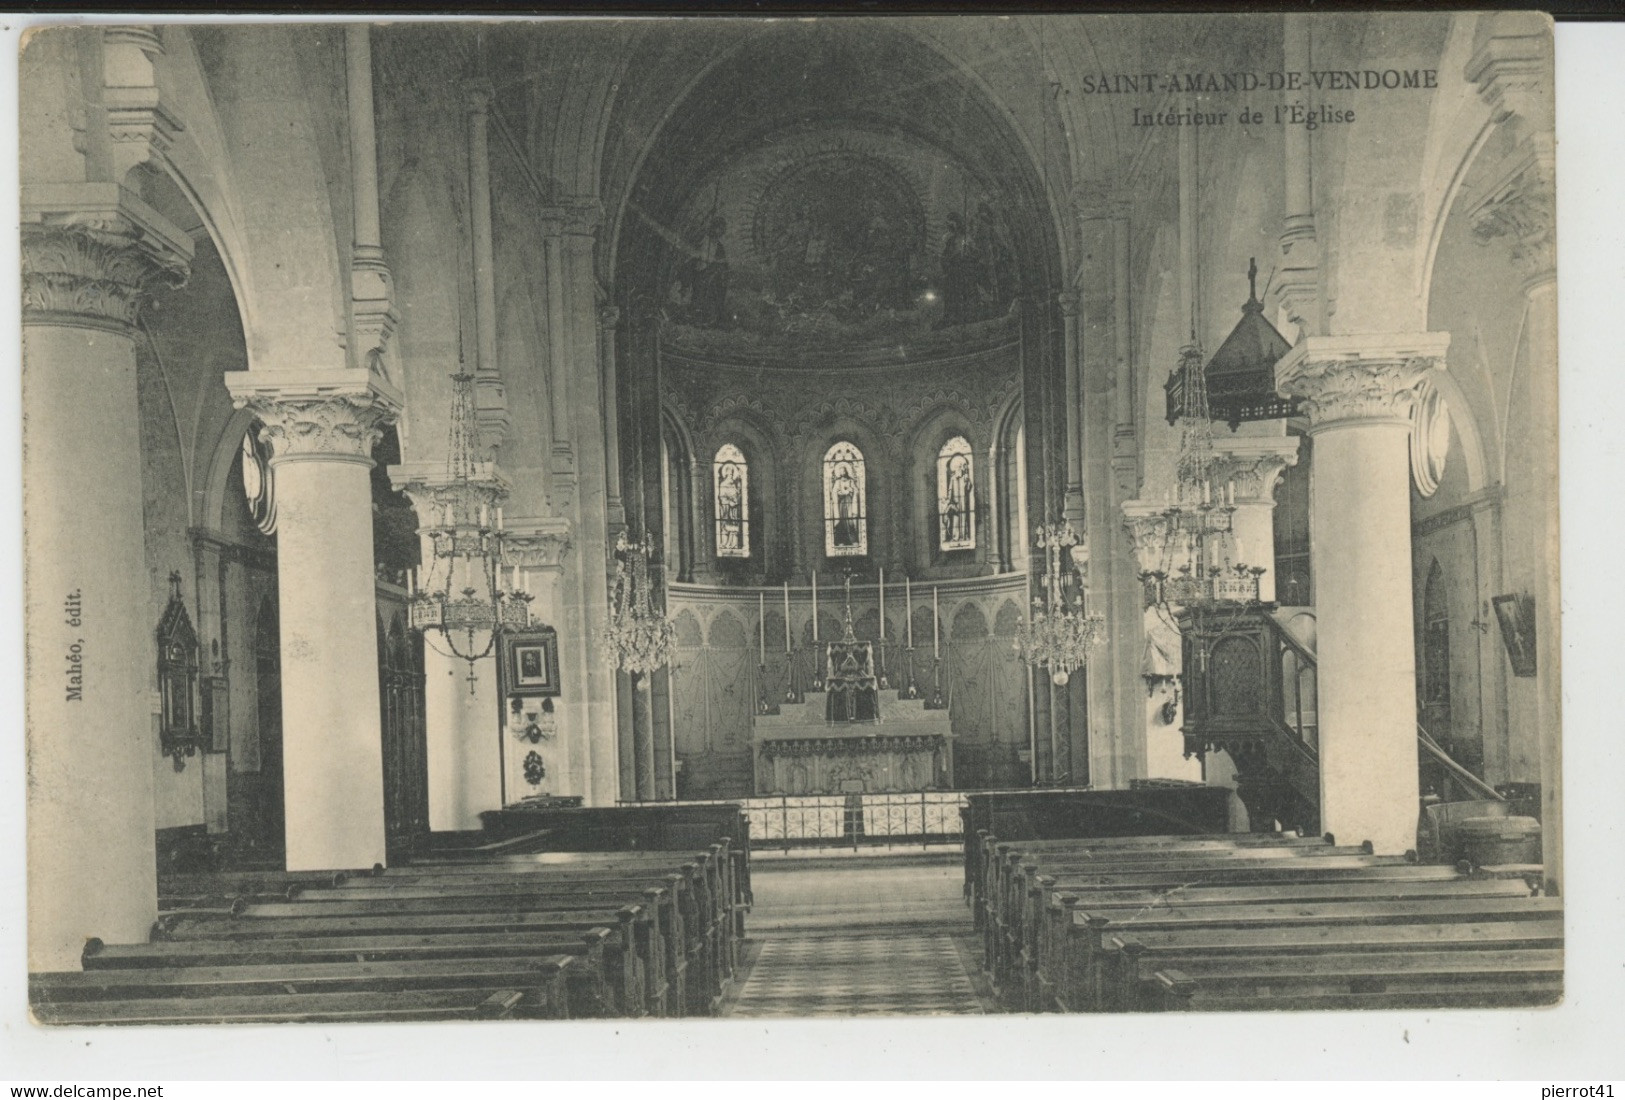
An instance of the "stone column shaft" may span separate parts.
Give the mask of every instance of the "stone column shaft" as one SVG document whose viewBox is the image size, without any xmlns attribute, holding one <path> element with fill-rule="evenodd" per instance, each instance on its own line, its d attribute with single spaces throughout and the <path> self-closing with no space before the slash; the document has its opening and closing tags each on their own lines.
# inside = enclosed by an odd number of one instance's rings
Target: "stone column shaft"
<svg viewBox="0 0 1625 1100">
<path fill-rule="evenodd" d="M 1278 390 L 1303 398 L 1315 444 L 1311 532 L 1315 554 L 1322 825 L 1343 843 L 1371 841 L 1379 853 L 1397 854 L 1415 847 L 1419 799 L 1409 493 L 1408 422 L 1417 385 L 1428 370 L 1442 366 L 1449 335 L 1423 332 L 1412 336 L 1306 337 L 1276 365 Z"/>
<path fill-rule="evenodd" d="M 119 943 L 145 942 L 157 909 L 153 770 L 157 757 L 155 615 L 147 598 L 142 495 L 117 476 L 87 476 L 86 464 L 133 475 L 142 464 L 133 325 L 154 282 L 181 278 L 191 257 L 191 241 L 115 184 L 23 188 L 23 408 L 26 671 L 29 970 L 77 970 L 86 937 Z"/>
<path fill-rule="evenodd" d="M 497 651 L 471 665 L 451 652 L 445 638 L 429 632 L 424 643 L 426 742 L 430 829 L 435 830 L 467 830 L 481 827 L 479 813 L 502 806 L 499 728 L 502 718 L 498 700 Z M 446 564 L 436 564 L 430 530 L 441 520 L 445 490 L 453 483 L 444 463 L 427 461 L 394 465 L 389 470 L 392 485 L 409 495 L 419 516 L 421 553 L 417 575 L 419 586 L 442 585 Z M 493 510 L 508 496 L 509 480 L 494 464 L 484 463 L 477 473 Z"/>
<path fill-rule="evenodd" d="M 278 501 L 278 573 L 282 692 L 286 867 L 290 870 L 364 869 L 386 860 L 370 470 L 372 447 L 402 404 L 397 392 L 379 377 L 363 369 L 228 373 L 226 383 L 238 406 L 250 409 L 265 425 Z"/>
</svg>

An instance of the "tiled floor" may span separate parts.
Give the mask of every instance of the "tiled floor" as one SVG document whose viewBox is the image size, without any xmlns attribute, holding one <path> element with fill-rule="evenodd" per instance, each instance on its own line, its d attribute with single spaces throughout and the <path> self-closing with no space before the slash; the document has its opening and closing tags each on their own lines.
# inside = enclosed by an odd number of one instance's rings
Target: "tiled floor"
<svg viewBox="0 0 1625 1100">
<path fill-rule="evenodd" d="M 760 952 L 728 1014 L 737 1017 L 796 1017 L 953 1014 L 980 1014 L 983 1009 L 952 936 L 940 932 L 908 935 L 824 935 L 807 938 L 773 938 L 762 941 Z"/>
<path fill-rule="evenodd" d="M 747 919 L 748 939 L 739 982 L 724 1002 L 724 1014 L 738 1017 L 784 1017 L 981 1014 L 993 1004 L 976 966 L 971 914 L 962 898 L 963 867 L 951 853 L 924 858 L 900 852 L 896 857 L 841 861 L 753 861 L 754 906 Z"/>
</svg>

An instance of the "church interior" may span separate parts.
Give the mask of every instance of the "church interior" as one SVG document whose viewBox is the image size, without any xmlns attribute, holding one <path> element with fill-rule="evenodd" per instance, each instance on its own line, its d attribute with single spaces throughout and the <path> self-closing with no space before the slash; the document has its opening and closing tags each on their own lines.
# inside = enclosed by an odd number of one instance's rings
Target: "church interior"
<svg viewBox="0 0 1625 1100">
<path fill-rule="evenodd" d="M 79 26 L 36 31 L 20 58 L 29 993 L 36 1020 L 61 1024 L 1539 1005 L 1561 997 L 1563 974 L 1551 30 L 1543 16 L 1402 14 Z"/>
</svg>

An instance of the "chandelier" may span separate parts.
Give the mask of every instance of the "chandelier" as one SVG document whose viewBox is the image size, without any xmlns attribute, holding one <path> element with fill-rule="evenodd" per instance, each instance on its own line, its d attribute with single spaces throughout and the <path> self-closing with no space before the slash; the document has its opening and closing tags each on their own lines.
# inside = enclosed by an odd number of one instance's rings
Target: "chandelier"
<svg viewBox="0 0 1625 1100">
<path fill-rule="evenodd" d="M 1176 469 L 1177 487 L 1166 509 L 1151 516 L 1156 566 L 1139 574 L 1149 604 L 1157 606 L 1232 606 L 1258 602 L 1262 569 L 1237 560 L 1232 529 L 1235 510 L 1233 482 L 1218 486 L 1211 413 L 1201 351 L 1194 344 L 1182 349 L 1180 366 L 1175 371 L 1182 400 L 1177 414 L 1183 421 L 1180 450 Z"/>
<path fill-rule="evenodd" d="M 474 663 L 491 654 L 501 634 L 529 628 L 531 595 L 521 589 L 516 569 L 509 590 L 502 589 L 503 529 L 500 501 L 507 494 L 493 478 L 480 476 L 483 471 L 476 456 L 474 430 L 474 375 L 461 371 L 452 375 L 453 401 L 445 482 L 432 488 L 423 530 L 432 544 L 432 554 L 420 577 L 414 569 L 409 578 L 411 624 L 438 653 L 468 662 L 470 691 L 475 691 Z M 432 642 L 437 635 L 446 648 Z"/>
<path fill-rule="evenodd" d="M 1089 650 L 1105 638 L 1105 623 L 1101 615 L 1087 611 L 1081 586 L 1074 606 L 1069 604 L 1067 589 L 1077 578 L 1066 569 L 1070 549 L 1080 541 L 1068 522 L 1057 522 L 1040 527 L 1035 534 L 1036 545 L 1045 551 L 1045 565 L 1040 595 L 1034 597 L 1032 614 L 1016 635 L 1015 649 L 1030 666 L 1042 665 L 1049 669 L 1053 683 L 1059 686 L 1068 683 L 1072 671 L 1086 664 Z"/>
<path fill-rule="evenodd" d="M 633 674 L 648 674 L 667 664 L 671 658 L 675 634 L 675 625 L 655 608 L 648 564 L 654 548 L 647 536 L 636 542 L 629 540 L 623 530 L 616 541 L 617 567 L 611 600 L 609 625 L 601 634 L 601 643 L 612 661 L 619 668 Z"/>
</svg>

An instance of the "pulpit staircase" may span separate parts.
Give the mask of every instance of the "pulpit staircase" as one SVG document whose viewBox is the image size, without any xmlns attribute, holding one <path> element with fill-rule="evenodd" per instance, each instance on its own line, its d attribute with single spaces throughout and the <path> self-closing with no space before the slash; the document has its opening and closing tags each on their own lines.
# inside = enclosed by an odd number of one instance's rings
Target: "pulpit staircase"
<svg viewBox="0 0 1625 1100">
<path fill-rule="evenodd" d="M 1317 706 L 1318 668 L 1315 653 L 1264 607 L 1211 609 L 1192 607 L 1181 611 L 1178 618 L 1183 637 L 1184 721 L 1182 728 L 1187 754 L 1200 755 L 1221 750 L 1229 755 L 1236 769 L 1236 790 L 1256 830 L 1268 831 L 1276 826 L 1313 835 L 1321 832 Z M 1506 802 L 1505 797 L 1455 760 L 1426 730 L 1417 724 L 1419 755 L 1441 801 Z"/>
</svg>

